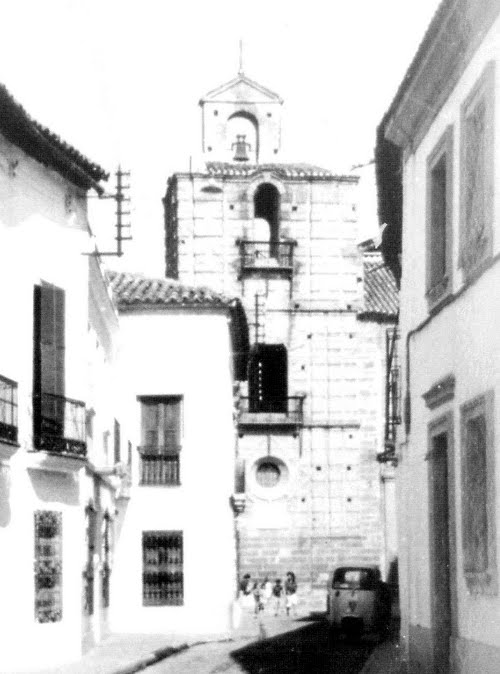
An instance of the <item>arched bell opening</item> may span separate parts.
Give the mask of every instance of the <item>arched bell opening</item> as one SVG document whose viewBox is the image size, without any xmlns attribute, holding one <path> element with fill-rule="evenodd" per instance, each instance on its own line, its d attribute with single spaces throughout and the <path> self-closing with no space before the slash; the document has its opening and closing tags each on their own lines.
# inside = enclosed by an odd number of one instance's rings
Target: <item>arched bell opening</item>
<svg viewBox="0 0 500 674">
<path fill-rule="evenodd" d="M 227 124 L 227 129 L 226 134 L 230 144 L 232 160 L 238 162 L 248 162 L 252 164 L 257 163 L 258 159 L 259 143 L 258 122 L 254 116 L 244 111 L 240 111 L 235 113 L 229 117 Z"/>
</svg>

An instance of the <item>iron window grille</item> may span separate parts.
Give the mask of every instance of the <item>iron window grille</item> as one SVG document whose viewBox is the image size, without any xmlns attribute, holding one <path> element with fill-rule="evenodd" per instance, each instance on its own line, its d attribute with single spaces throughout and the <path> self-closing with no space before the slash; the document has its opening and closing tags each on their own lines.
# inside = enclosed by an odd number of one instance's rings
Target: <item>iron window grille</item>
<svg viewBox="0 0 500 674">
<path fill-rule="evenodd" d="M 102 608 L 108 608 L 110 604 L 110 587 L 111 565 L 111 538 L 112 518 L 107 510 L 104 514 L 102 524 L 102 557 L 101 580 Z"/>
<path fill-rule="evenodd" d="M 385 431 L 384 436 L 385 444 L 384 451 L 380 453 L 377 457 L 380 462 L 396 462 L 396 457 L 395 449 L 396 442 L 397 426 L 401 424 L 401 404 L 400 381 L 400 368 L 398 354 L 398 348 L 399 332 L 397 328 L 389 328 L 386 332 L 386 367 L 385 390 Z"/>
<path fill-rule="evenodd" d="M 94 614 L 94 565 L 93 563 L 95 550 L 96 528 L 97 513 L 93 505 L 89 504 L 85 510 L 86 522 L 86 537 L 87 559 L 85 568 L 83 573 L 84 589 L 84 613 L 89 616 Z"/>
<path fill-rule="evenodd" d="M 145 531 L 142 538 L 143 556 L 143 606 L 181 606 L 184 602 L 183 553 L 183 533 L 179 531 Z"/>
<path fill-rule="evenodd" d="M 17 383 L 7 378 L 0 375 L 0 441 L 4 441 L 15 444 L 18 440 L 17 401 Z"/>
<path fill-rule="evenodd" d="M 36 511 L 34 515 L 35 535 L 34 557 L 35 603 L 35 618 L 38 623 L 57 622 L 62 621 L 62 513 L 53 511 Z"/>
</svg>

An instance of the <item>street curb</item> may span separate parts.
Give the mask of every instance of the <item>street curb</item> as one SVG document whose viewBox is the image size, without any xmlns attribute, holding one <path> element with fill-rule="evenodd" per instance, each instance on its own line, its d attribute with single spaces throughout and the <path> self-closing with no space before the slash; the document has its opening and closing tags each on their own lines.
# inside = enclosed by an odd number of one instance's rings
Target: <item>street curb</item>
<svg viewBox="0 0 500 674">
<path fill-rule="evenodd" d="M 209 643 L 221 643 L 234 641 L 233 637 L 225 637 L 220 639 L 206 640 L 202 640 L 190 643 L 184 643 L 178 646 L 170 646 L 157 649 L 151 653 L 130 664 L 112 671 L 110 674 L 133 674 L 144 669 L 149 666 L 190 648 Z"/>
<path fill-rule="evenodd" d="M 115 670 L 110 674 L 133 674 L 146 668 L 147 667 L 171 656 L 181 652 L 196 644 L 189 644 L 185 643 L 175 647 L 166 647 L 158 649 L 138 660 L 128 665 Z"/>
</svg>

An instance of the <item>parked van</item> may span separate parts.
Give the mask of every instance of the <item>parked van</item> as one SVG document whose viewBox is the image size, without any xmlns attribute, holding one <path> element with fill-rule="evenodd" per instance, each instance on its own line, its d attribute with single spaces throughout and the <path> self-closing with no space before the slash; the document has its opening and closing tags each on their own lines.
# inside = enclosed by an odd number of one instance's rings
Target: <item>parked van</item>
<svg viewBox="0 0 500 674">
<path fill-rule="evenodd" d="M 380 571 L 377 567 L 363 566 L 350 566 L 336 568 L 330 576 L 327 591 L 327 618 L 333 632 L 342 632 L 349 636 L 360 636 L 365 633 L 376 633 L 380 636 L 385 635 L 389 625 L 391 614 L 391 601 L 389 587 L 381 579 Z"/>
</svg>

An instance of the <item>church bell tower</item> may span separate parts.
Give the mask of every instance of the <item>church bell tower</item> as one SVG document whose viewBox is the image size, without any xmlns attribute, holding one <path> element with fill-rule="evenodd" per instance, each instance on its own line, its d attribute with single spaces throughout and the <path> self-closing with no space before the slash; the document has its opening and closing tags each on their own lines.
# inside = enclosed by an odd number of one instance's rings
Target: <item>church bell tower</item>
<svg viewBox="0 0 500 674">
<path fill-rule="evenodd" d="M 281 147 L 281 114 L 283 102 L 280 96 L 247 77 L 244 73 L 240 62 L 240 69 L 236 78 L 206 94 L 199 102 L 202 110 L 202 149 L 204 162 L 214 161 L 227 163 L 250 164 L 272 163 L 278 161 Z"/>
</svg>

